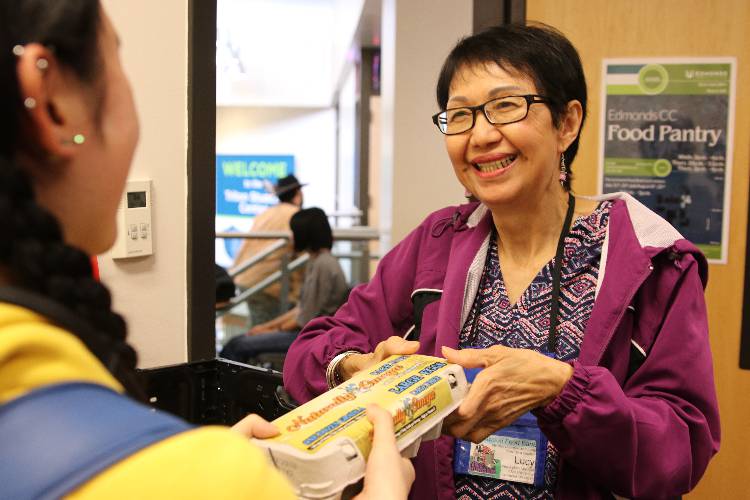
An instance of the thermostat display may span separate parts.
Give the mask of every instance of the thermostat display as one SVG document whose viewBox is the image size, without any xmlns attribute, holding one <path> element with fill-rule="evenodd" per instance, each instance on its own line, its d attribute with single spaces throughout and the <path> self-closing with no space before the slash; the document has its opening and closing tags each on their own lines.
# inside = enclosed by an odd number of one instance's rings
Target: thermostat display
<svg viewBox="0 0 750 500">
<path fill-rule="evenodd" d="M 152 203 L 151 198 L 151 181 L 128 181 L 120 203 L 117 216 L 118 224 L 118 238 L 112 250 L 112 258 L 117 259 L 130 258 L 147 256 L 153 254 L 151 212 Z"/>
<path fill-rule="evenodd" d="M 136 191 L 134 192 L 127 192 L 127 208 L 141 208 L 146 207 L 146 191 Z"/>
</svg>

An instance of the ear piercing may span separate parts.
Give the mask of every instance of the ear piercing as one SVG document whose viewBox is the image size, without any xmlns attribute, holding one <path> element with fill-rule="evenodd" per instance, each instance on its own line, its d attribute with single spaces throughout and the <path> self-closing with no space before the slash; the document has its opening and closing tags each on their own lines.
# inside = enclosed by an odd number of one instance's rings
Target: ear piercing
<svg viewBox="0 0 750 500">
<path fill-rule="evenodd" d="M 35 108 L 37 104 L 36 99 L 32 97 L 26 97 L 23 102 L 25 109 L 31 110 Z M 35 63 L 36 67 L 41 71 L 45 71 L 49 66 L 49 61 L 44 58 L 40 58 Z M 12 52 L 15 56 L 20 57 L 25 53 L 25 46 L 18 44 L 13 47 Z"/>
<path fill-rule="evenodd" d="M 49 61 L 44 58 L 40 58 L 35 63 L 37 68 L 42 71 L 46 70 L 49 66 Z M 18 44 L 13 47 L 12 51 L 15 56 L 20 57 L 25 53 L 25 46 Z"/>
<path fill-rule="evenodd" d="M 63 144 L 70 144 L 81 145 L 85 143 L 85 136 L 80 133 L 74 135 L 72 139 L 64 139 L 60 142 Z M 23 102 L 24 107 L 29 110 L 34 109 L 37 105 L 36 99 L 32 97 L 26 97 Z M 39 58 L 35 64 L 40 71 L 44 71 L 49 68 L 49 61 L 45 58 Z M 12 48 L 12 52 L 15 56 L 20 57 L 25 53 L 25 46 L 18 44 Z"/>
<path fill-rule="evenodd" d="M 72 139 L 72 140 L 67 139 L 61 140 L 62 144 L 73 144 L 80 145 L 84 144 L 85 140 L 85 136 L 84 135 L 79 133 L 80 134 L 75 134 Z"/>
<path fill-rule="evenodd" d="M 561 154 L 560 161 L 560 169 L 559 180 L 562 186 L 564 187 L 568 177 L 568 172 L 565 160 L 564 154 Z"/>
</svg>

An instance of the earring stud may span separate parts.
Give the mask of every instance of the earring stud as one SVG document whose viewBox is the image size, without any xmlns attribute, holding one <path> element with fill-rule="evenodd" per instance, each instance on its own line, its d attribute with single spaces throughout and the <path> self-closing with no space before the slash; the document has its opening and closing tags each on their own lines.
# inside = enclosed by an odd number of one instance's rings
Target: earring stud
<svg viewBox="0 0 750 500">
<path fill-rule="evenodd" d="M 72 139 L 73 140 L 66 139 L 64 139 L 60 142 L 63 144 L 72 144 L 81 145 L 85 143 L 85 137 L 84 135 L 79 133 L 80 134 L 75 134 Z"/>
<path fill-rule="evenodd" d="M 25 50 L 24 46 L 20 45 L 15 45 L 12 50 L 13 54 L 18 57 L 22 56 Z"/>
<path fill-rule="evenodd" d="M 36 104 L 36 100 L 32 97 L 27 97 L 24 101 L 24 106 L 28 109 L 30 110 L 35 108 L 37 103 Z"/>
<path fill-rule="evenodd" d="M 36 66 L 40 71 L 44 71 L 45 70 L 49 67 L 49 63 L 47 59 L 43 58 L 41 58 L 36 61 Z"/>
</svg>

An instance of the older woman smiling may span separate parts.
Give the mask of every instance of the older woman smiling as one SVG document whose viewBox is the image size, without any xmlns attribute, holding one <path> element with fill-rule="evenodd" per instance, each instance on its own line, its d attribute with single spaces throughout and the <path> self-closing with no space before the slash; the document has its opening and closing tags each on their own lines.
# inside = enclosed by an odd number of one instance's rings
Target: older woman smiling
<svg viewBox="0 0 750 500">
<path fill-rule="evenodd" d="M 438 210 L 383 258 L 371 282 L 356 289 L 334 317 L 314 319 L 301 333 L 286 359 L 285 381 L 293 396 L 305 400 L 389 355 L 399 353 L 439 354 L 467 368 L 481 368 L 465 400 L 444 426 L 451 435 L 423 445 L 414 463 L 417 475 L 412 498 L 611 498 L 613 494 L 642 498 L 670 498 L 686 492 L 696 484 L 719 445 L 719 423 L 703 293 L 707 277 L 707 262 L 698 249 L 656 215 L 625 192 L 590 199 L 571 194 L 571 172 L 587 107 L 586 83 L 577 51 L 563 35 L 548 26 L 503 25 L 460 41 L 445 61 L 437 86 L 438 113 L 432 118 L 442 135 L 458 181 L 479 202 Z"/>
</svg>

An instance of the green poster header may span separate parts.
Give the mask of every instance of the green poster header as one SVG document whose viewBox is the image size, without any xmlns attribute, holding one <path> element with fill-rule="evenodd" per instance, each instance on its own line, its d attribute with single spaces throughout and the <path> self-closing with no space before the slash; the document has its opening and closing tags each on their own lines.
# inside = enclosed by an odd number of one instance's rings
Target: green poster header
<svg viewBox="0 0 750 500">
<path fill-rule="evenodd" d="M 674 64 L 608 65 L 607 70 L 607 83 L 606 90 L 608 95 L 729 95 L 731 80 L 731 64 L 718 63 L 716 64 Z"/>
</svg>

